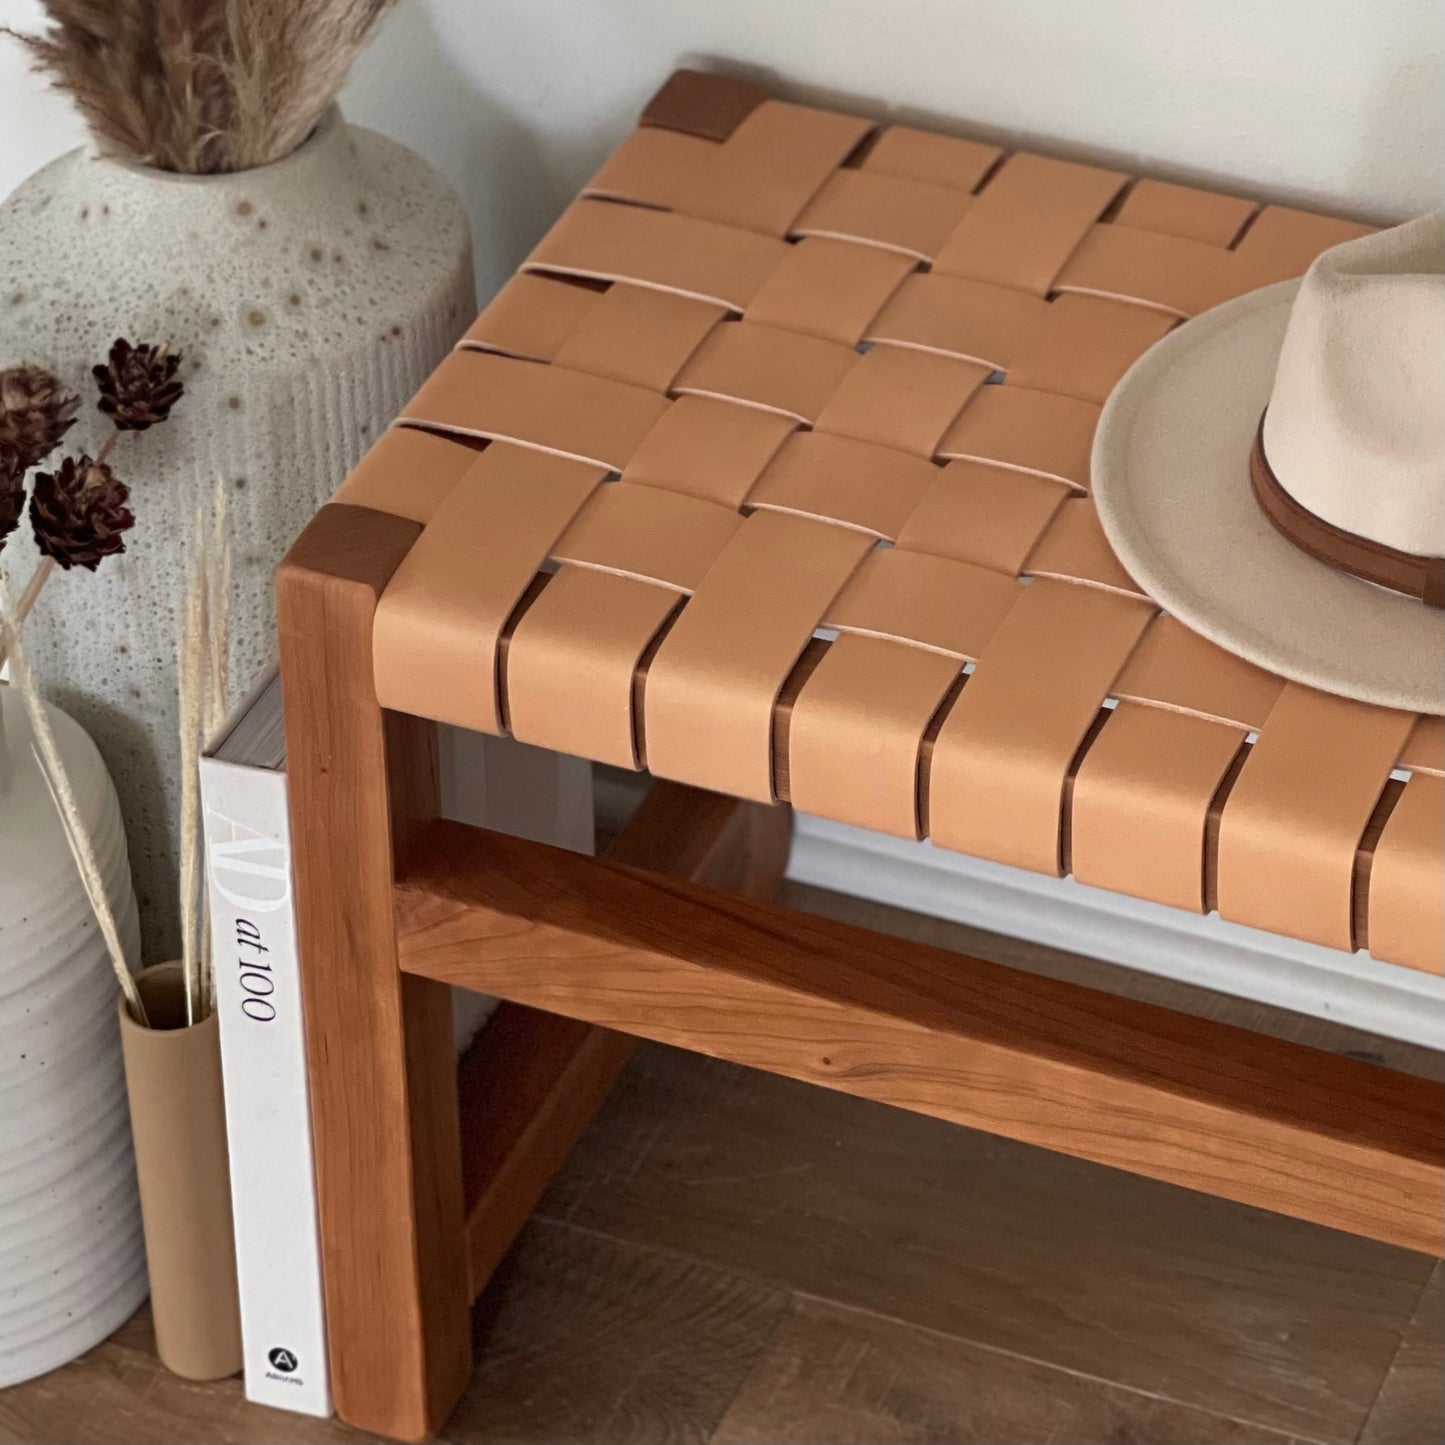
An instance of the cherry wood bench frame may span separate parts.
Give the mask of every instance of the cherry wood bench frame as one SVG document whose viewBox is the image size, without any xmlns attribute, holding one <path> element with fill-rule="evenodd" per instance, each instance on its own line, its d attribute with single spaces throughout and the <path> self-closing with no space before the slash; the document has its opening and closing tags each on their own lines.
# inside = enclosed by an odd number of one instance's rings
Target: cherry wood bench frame
<svg viewBox="0 0 1445 1445">
<path fill-rule="evenodd" d="M 423 1439 L 441 1425 L 472 1374 L 469 1308 L 621 1068 L 635 1037 L 652 1038 L 1425 1252 L 1442 1252 L 1442 1091 L 1427 1082 L 1235 1028 L 777 908 L 768 903 L 787 861 L 789 811 L 659 783 L 602 861 L 439 820 L 435 724 L 378 706 L 372 668 L 372 623 L 379 596 L 419 532 L 413 521 L 335 503 L 320 511 L 280 569 L 278 592 L 295 866 L 332 1379 L 338 1413 L 355 1427 L 405 1439 Z M 493 994 L 505 1001 L 457 1076 L 448 984 Z"/>
</svg>

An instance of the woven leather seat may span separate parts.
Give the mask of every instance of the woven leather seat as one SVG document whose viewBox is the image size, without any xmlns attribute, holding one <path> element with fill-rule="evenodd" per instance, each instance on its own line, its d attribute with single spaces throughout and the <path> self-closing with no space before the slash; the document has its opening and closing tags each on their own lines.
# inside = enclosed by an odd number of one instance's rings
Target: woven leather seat
<svg viewBox="0 0 1445 1445">
<path fill-rule="evenodd" d="M 787 799 L 803 810 L 1295 936 L 1438 973 L 1442 968 L 1445 729 L 1430 720 L 1323 695 L 1234 659 L 1159 612 L 1111 555 L 1089 495 L 1090 442 L 1103 400 L 1133 360 L 1183 319 L 1241 292 L 1301 273 L 1318 251 L 1368 229 L 1350 222 L 772 100 L 745 83 L 680 73 L 342 487 L 335 500 L 412 520 L 418 535 L 376 609 L 375 684 L 384 707 L 487 731 L 753 800 Z"/>
</svg>

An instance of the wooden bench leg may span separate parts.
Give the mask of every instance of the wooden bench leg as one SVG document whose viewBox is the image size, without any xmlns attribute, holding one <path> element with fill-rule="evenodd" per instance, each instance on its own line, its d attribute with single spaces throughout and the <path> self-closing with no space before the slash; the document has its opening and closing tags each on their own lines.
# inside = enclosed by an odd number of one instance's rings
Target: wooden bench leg
<svg viewBox="0 0 1445 1445">
<path fill-rule="evenodd" d="M 425 1439 L 443 1423 L 471 1376 L 469 1301 L 479 1292 L 625 1062 L 634 1041 L 623 1033 L 505 1003 L 456 1073 L 449 988 L 400 970 L 393 898 L 396 867 L 421 827 L 439 816 L 435 726 L 377 707 L 370 641 L 376 602 L 420 530 L 415 524 L 355 506 L 325 507 L 292 549 L 277 578 L 295 879 L 333 1395 L 340 1417 L 361 1429 L 408 1440 Z M 791 836 L 791 813 L 660 783 L 609 849 L 610 860 L 763 901 L 772 897 L 782 877 Z"/>
<path fill-rule="evenodd" d="M 380 710 L 375 700 L 371 656 L 372 619 L 378 597 L 420 530 L 415 524 L 362 508 L 334 505 L 324 508 L 296 544 L 278 573 L 278 605 L 299 942 L 311 1082 L 311 1101 L 332 1385 L 336 1409 L 344 1420 L 364 1430 L 411 1441 L 429 1437 L 449 1412 L 471 1376 L 471 1352 L 454 1050 L 449 989 L 399 972 L 393 902 L 395 860 L 416 827 L 438 813 L 435 727 Z"/>
</svg>

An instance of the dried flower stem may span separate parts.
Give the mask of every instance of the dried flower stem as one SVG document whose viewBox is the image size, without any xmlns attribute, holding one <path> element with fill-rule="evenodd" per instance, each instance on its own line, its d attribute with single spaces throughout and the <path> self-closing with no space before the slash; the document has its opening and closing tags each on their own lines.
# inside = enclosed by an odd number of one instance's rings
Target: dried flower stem
<svg viewBox="0 0 1445 1445">
<path fill-rule="evenodd" d="M 215 489 L 212 522 L 211 557 L 215 564 L 209 575 L 211 583 L 210 687 L 207 697 L 207 709 L 203 724 L 206 742 L 210 744 L 226 720 L 229 693 L 230 611 L 233 558 L 230 535 L 229 496 L 223 480 L 218 477 Z"/>
<path fill-rule="evenodd" d="M 41 560 L 32 573 L 15 609 L 13 621 L 0 628 L 0 667 L 4 664 L 10 651 L 12 627 L 16 636 L 38 600 L 41 592 L 55 569 L 56 565 L 53 558 L 46 557 Z"/>
<path fill-rule="evenodd" d="M 11 641 L 11 669 L 31 723 L 36 758 L 52 794 L 65 836 L 103 939 L 120 988 L 133 1018 L 144 1026 L 149 1026 L 145 1008 L 125 955 L 118 924 L 108 896 L 93 843 L 78 804 L 43 703 L 36 686 L 21 639 L 10 590 L 0 576 L 0 619 L 5 620 Z"/>
<path fill-rule="evenodd" d="M 223 479 L 218 475 L 214 493 L 210 558 L 213 564 L 207 574 L 210 586 L 208 605 L 208 684 L 202 712 L 203 749 L 212 745 L 226 721 L 229 698 L 230 618 L 231 613 L 232 559 L 228 493 Z M 211 1009 L 216 1005 L 215 969 L 208 910 L 202 917 L 204 988 Z"/>
<path fill-rule="evenodd" d="M 198 774 L 205 660 L 203 650 L 207 629 L 208 595 L 203 517 L 198 507 L 195 517 L 195 549 L 179 643 L 180 837 L 180 912 L 183 978 L 185 985 L 188 1023 L 195 1023 L 205 1016 L 202 920 L 205 910 L 201 890 L 203 867 Z"/>
</svg>

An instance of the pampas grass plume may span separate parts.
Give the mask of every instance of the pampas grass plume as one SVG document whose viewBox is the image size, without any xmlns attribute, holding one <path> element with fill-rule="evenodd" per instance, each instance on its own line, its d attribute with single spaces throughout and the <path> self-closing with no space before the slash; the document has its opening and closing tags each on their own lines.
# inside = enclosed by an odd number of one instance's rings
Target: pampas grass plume
<svg viewBox="0 0 1445 1445">
<path fill-rule="evenodd" d="M 9 33 L 28 49 L 38 69 L 75 102 L 100 152 L 170 171 L 195 174 L 244 170 L 278 161 L 304 142 L 335 98 L 353 62 L 394 0 L 42 0 L 49 24 L 40 34 Z"/>
</svg>

